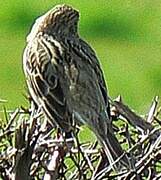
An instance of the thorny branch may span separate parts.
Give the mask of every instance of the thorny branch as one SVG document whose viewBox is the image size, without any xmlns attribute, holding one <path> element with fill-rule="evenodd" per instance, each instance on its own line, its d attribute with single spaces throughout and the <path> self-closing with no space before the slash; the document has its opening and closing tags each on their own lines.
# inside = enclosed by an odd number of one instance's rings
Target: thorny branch
<svg viewBox="0 0 161 180">
<path fill-rule="evenodd" d="M 113 120 L 114 129 L 119 141 L 127 154 L 131 163 L 131 169 L 124 169 L 117 173 L 113 171 L 112 166 L 108 161 L 103 151 L 99 146 L 97 141 L 81 143 L 77 129 L 73 133 L 73 138 L 69 139 L 66 139 L 61 132 L 51 126 L 43 115 L 40 109 L 35 109 L 34 105 L 32 104 L 30 109 L 23 108 L 17 109 L 13 112 L 9 112 L 5 109 L 6 122 L 1 120 L 0 125 L 0 177 L 3 179 L 8 179 L 17 180 L 21 179 L 26 180 L 38 179 L 53 180 L 58 179 L 63 180 L 78 179 L 82 180 L 119 179 L 123 180 L 132 179 L 157 179 L 161 177 L 161 126 L 160 113 L 161 109 L 158 104 L 159 98 L 155 96 L 149 111 L 145 117 L 138 115 L 126 105 L 122 101 L 121 97 L 119 97 L 115 100 L 111 100 L 111 113 Z M 120 156 L 114 163 L 114 164 L 121 160 Z M 1 104 L 6 101 L 0 100 Z"/>
</svg>

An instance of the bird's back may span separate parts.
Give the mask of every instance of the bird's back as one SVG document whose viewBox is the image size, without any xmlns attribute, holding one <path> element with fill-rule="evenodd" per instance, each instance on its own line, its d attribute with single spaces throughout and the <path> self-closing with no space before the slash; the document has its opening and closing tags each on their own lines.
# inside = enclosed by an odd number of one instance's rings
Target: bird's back
<svg viewBox="0 0 161 180">
<path fill-rule="evenodd" d="M 52 36 L 45 34 L 40 33 L 29 43 L 25 51 L 24 56 L 25 71 L 28 78 L 28 82 L 30 89 L 31 96 L 33 97 L 37 104 L 41 104 L 45 112 L 50 119 L 50 120 L 54 122 L 54 118 L 62 126 L 66 126 L 67 123 L 70 123 L 70 120 L 66 120 L 66 113 L 70 116 L 74 114 L 81 117 L 81 120 L 79 117 L 79 123 L 82 124 L 85 120 L 89 126 L 92 119 L 97 119 L 100 113 L 106 110 L 107 104 L 107 99 L 106 88 L 103 77 L 101 69 L 98 61 L 93 50 L 83 41 L 79 38 L 70 38 L 58 40 Z M 67 129 L 69 128 L 63 127 L 61 128 Z M 61 122 L 64 121 L 65 125 Z"/>
</svg>

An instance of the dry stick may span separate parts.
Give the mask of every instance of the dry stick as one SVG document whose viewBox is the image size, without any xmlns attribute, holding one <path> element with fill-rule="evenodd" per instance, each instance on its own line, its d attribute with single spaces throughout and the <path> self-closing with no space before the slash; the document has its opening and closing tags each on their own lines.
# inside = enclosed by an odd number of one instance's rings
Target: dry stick
<svg viewBox="0 0 161 180">
<path fill-rule="evenodd" d="M 5 131 L 1 134 L 0 135 L 0 142 L 1 140 L 1 139 L 5 137 L 7 135 L 14 133 L 14 130 L 9 129 Z"/>
<path fill-rule="evenodd" d="M 6 107 L 4 105 L 3 110 L 4 114 L 6 123 L 8 123 L 8 119 Z"/>
<path fill-rule="evenodd" d="M 128 106 L 123 104 L 122 102 L 114 101 L 110 99 L 112 105 L 114 105 L 117 109 L 117 110 L 119 113 L 120 114 L 126 119 L 127 119 L 130 124 L 135 127 L 138 127 L 144 130 L 145 131 L 154 129 L 153 128 L 153 127 L 150 123 L 146 122 L 146 121 L 131 110 Z"/>
<path fill-rule="evenodd" d="M 90 169 L 91 173 L 92 173 L 93 170 L 94 172 L 94 168 L 92 164 L 94 162 L 98 159 L 97 158 L 93 159 L 92 160 L 92 155 L 100 153 L 99 152 L 99 151 L 95 149 L 98 143 L 95 143 L 91 145 L 87 148 L 89 149 L 84 149 L 82 144 L 81 146 L 78 151 L 78 149 L 73 149 L 75 150 L 71 149 L 72 154 L 73 153 L 78 153 L 78 152 L 81 148 L 82 153 L 84 153 L 84 158 L 86 159 L 83 159 L 80 163 L 79 161 L 79 165 L 75 160 L 74 158 L 73 160 L 77 166 L 81 166 L 81 170 L 82 168 L 85 173 L 85 170 Z M 74 174 L 73 172 L 71 175 L 71 176 L 68 177 L 68 179 L 73 179 L 74 175 L 75 177 L 77 172 L 78 173 L 77 169 Z"/>
<path fill-rule="evenodd" d="M 153 101 L 151 107 L 149 111 L 148 116 L 146 120 L 147 122 L 152 123 L 153 119 L 154 121 L 154 116 L 156 115 L 157 107 L 159 99 L 159 98 L 160 97 L 156 96 Z"/>
<path fill-rule="evenodd" d="M 80 180 L 83 175 L 83 167 L 86 163 L 86 162 L 85 158 L 84 161 L 79 159 L 81 158 L 78 156 L 77 160 L 73 161 L 75 164 L 77 168 L 75 172 L 75 177 L 78 177 Z M 81 154 L 79 153 L 83 154 L 80 152 L 80 148 L 79 147 L 78 154 Z M 73 158 L 72 160 L 74 160 Z"/>
<path fill-rule="evenodd" d="M 82 148 L 77 135 L 75 132 L 74 135 L 78 149 L 78 160 L 79 164 L 78 169 L 79 174 L 79 178 L 80 180 L 83 174 L 83 170 L 86 165 L 88 165 L 88 159 L 87 161 L 84 151 L 83 153 L 83 148 Z M 83 159 L 80 161 L 80 154 L 81 154 Z"/>
<path fill-rule="evenodd" d="M 159 116 L 159 115 L 161 112 L 161 105 L 159 108 L 158 106 L 157 112 L 155 116 L 155 117 Z"/>
<path fill-rule="evenodd" d="M 147 180 L 151 180 L 153 177 L 153 173 L 151 168 L 149 166 L 147 170 L 148 170 L 148 175 Z"/>
<path fill-rule="evenodd" d="M 47 167 L 47 170 L 45 174 L 43 179 L 46 180 L 56 180 L 58 175 L 58 167 L 60 163 L 61 159 L 60 151 L 59 147 L 56 147 L 54 150 L 49 163 Z"/>
<path fill-rule="evenodd" d="M 13 180 L 22 180 L 20 179 L 26 180 L 30 180 L 31 178 L 30 173 L 30 169 L 32 162 L 32 156 L 34 152 L 34 148 L 41 133 L 37 128 L 36 125 L 39 119 L 34 117 L 37 116 L 37 112 L 35 115 L 35 110 L 33 107 L 32 111 L 33 111 L 30 116 L 30 123 L 29 123 L 23 119 L 23 120 L 16 131 L 15 138 L 15 148 L 16 148 L 18 152 L 15 157 L 15 162 L 12 177 Z"/>
<path fill-rule="evenodd" d="M 96 167 L 94 171 L 93 172 L 91 180 L 94 180 L 97 172 L 98 172 L 98 170 L 102 161 L 102 156 L 100 156 Z"/>
<path fill-rule="evenodd" d="M 134 173 L 135 172 L 130 172 L 123 176 L 123 180 L 134 179 L 135 180 L 136 179 L 136 175 L 140 174 L 140 176 L 142 172 L 146 170 L 148 170 L 146 169 L 152 165 L 152 161 L 155 161 L 155 158 L 159 155 L 160 157 L 161 153 L 159 150 L 159 152 L 153 155 L 149 154 L 150 155 L 145 157 L 147 158 L 142 159 L 140 164 L 141 164 L 139 169 L 138 167 L 138 171 Z"/>
<path fill-rule="evenodd" d="M 94 168 L 90 160 L 90 158 L 87 153 L 84 153 L 86 160 L 88 164 L 89 169 L 92 171 L 94 171 Z"/>
<path fill-rule="evenodd" d="M 150 149 L 148 153 L 147 153 L 137 162 L 135 168 L 136 166 L 136 173 L 132 172 L 129 172 L 128 175 L 125 176 L 125 180 L 127 178 L 132 178 L 133 173 L 135 178 L 137 174 L 141 174 L 147 167 L 149 164 L 150 166 L 151 161 L 154 160 L 154 157 L 161 153 L 159 150 L 158 153 L 154 156 L 153 152 L 157 150 L 155 149 L 158 149 L 158 147 L 161 143 L 161 135 L 160 135 L 154 144 L 152 144 Z M 152 155 L 153 153 L 153 157 Z"/>
<path fill-rule="evenodd" d="M 56 145 L 53 151 L 53 153 L 49 162 L 47 166 L 47 171 L 46 171 L 43 179 L 46 180 L 56 180 L 58 176 L 59 172 L 58 171 L 62 161 L 66 154 L 64 147 L 64 144 L 60 145 L 60 143 L 57 147 Z M 63 139 L 63 138 L 61 135 L 60 137 L 56 137 L 56 140 L 58 140 L 62 141 Z"/>
<path fill-rule="evenodd" d="M 125 154 L 124 152 L 120 157 L 119 157 L 111 164 L 106 167 L 98 173 L 96 175 L 94 178 L 98 180 L 100 180 L 108 173 L 112 170 L 112 166 L 114 165 L 122 159 Z"/>
<path fill-rule="evenodd" d="M 68 178 L 69 180 L 72 179 L 77 176 L 79 166 L 79 162 L 78 164 L 77 162 L 73 156 L 72 152 L 71 154 L 70 152 L 70 157 L 71 159 L 74 163 L 77 168 L 78 169 L 74 169 L 76 170 L 72 173 L 71 174 Z"/>
<path fill-rule="evenodd" d="M 84 149 L 82 144 L 79 149 L 73 151 L 72 149 L 71 152 L 71 157 L 73 161 L 77 167 L 77 168 L 81 168 L 85 173 L 89 168 L 91 171 L 94 170 L 94 168 L 92 164 L 93 162 L 91 161 L 93 161 L 91 157 L 92 157 L 92 154 L 94 154 L 98 153 L 98 150 L 95 149 L 97 145 L 97 143 L 93 143 L 95 144 L 89 146 L 88 149 Z M 80 153 L 84 153 L 85 161 L 84 158 L 81 162 L 77 163 L 77 159 L 76 161 L 72 154 L 73 153 L 75 153 L 79 151 L 83 151 Z M 75 172 L 71 173 L 71 174 L 68 178 L 68 179 L 72 179 L 77 177 L 78 175 L 78 171 L 79 170 L 75 169 Z"/>
<path fill-rule="evenodd" d="M 154 129 L 140 141 L 133 146 L 133 147 L 128 150 L 128 153 L 134 150 L 139 146 L 142 144 L 154 134 L 158 131 L 158 129 Z M 100 179 L 104 177 L 111 169 L 111 167 L 109 166 L 105 168 L 97 174 L 95 178 L 99 180 Z M 114 161 L 114 163 L 120 162 L 118 161 L 126 154 L 122 154 L 119 158 Z M 138 167 L 139 169 L 139 164 Z"/>
<path fill-rule="evenodd" d="M 11 113 L 10 119 L 6 127 L 5 127 L 4 131 L 8 131 L 16 118 L 18 116 L 19 112 L 19 108 L 17 108 L 13 113 L 12 115 Z"/>
<path fill-rule="evenodd" d="M 132 146 L 131 141 L 130 138 L 131 140 L 130 134 L 128 129 L 128 127 L 129 129 L 128 124 L 126 124 L 126 136 L 128 143 L 130 149 Z M 132 169 L 135 170 L 135 159 L 132 152 L 130 150 L 129 155 L 130 153 L 130 159 L 129 159 L 131 166 Z"/>
<path fill-rule="evenodd" d="M 161 173 L 158 173 L 154 179 L 153 177 L 153 180 L 157 180 L 161 179 Z"/>
<path fill-rule="evenodd" d="M 84 149 L 80 146 L 81 154 L 83 154 L 83 158 L 80 163 L 79 163 L 82 170 L 84 171 L 86 166 L 86 170 L 87 168 L 92 172 L 93 169 L 94 171 L 94 167 L 92 166 L 92 162 L 91 164 L 89 157 L 91 156 L 89 156 L 85 153 L 86 152 L 82 150 Z"/>
<path fill-rule="evenodd" d="M 34 145 L 33 146 L 29 144 L 30 140 L 31 139 L 28 139 L 28 143 L 25 138 L 26 137 L 27 129 L 28 128 L 25 123 L 24 121 L 23 123 L 19 128 L 16 133 L 15 147 L 17 148 L 18 152 L 16 156 L 15 157 L 15 165 L 12 176 L 12 180 L 22 180 L 20 179 L 27 180 L 31 180 L 30 173 L 30 167 L 32 160 L 32 156 Z"/>
<path fill-rule="evenodd" d="M 84 155 L 81 151 L 80 144 L 77 136 L 78 132 L 77 134 L 74 130 L 73 136 L 74 135 L 76 142 L 76 143 L 78 150 L 78 167 L 77 165 L 78 170 L 79 180 L 82 174 L 82 171 L 80 167 L 80 155 L 81 153 L 84 159 Z"/>
<path fill-rule="evenodd" d="M 85 169 L 90 169 L 88 170 L 92 171 L 93 167 L 89 159 L 87 153 L 86 155 L 85 151 L 82 151 L 84 150 L 80 147 L 79 151 L 81 151 L 81 154 L 85 154 L 82 156 L 84 156 L 82 160 L 81 161 L 78 157 L 78 163 L 79 161 L 77 168 L 78 166 L 78 170 L 80 171 L 77 171 L 77 176 L 79 175 L 79 178 L 81 178 L 83 174 L 84 171 L 85 173 Z M 78 173 L 79 172 L 79 174 Z"/>
<path fill-rule="evenodd" d="M 90 145 L 87 150 L 84 150 L 82 146 L 81 149 L 81 151 L 84 152 L 84 156 L 86 160 L 85 159 L 84 166 L 82 162 L 82 167 L 83 169 L 86 165 L 87 166 L 86 168 L 90 169 L 91 173 L 95 171 L 95 169 L 93 165 L 93 163 L 97 161 L 99 158 L 99 156 L 95 157 L 94 156 L 92 160 L 92 154 L 93 156 L 96 152 L 98 156 L 99 151 L 97 150 L 96 149 L 96 148 L 98 144 L 98 142 L 94 142 L 96 143 Z"/>
<path fill-rule="evenodd" d="M 154 144 L 151 145 L 149 152 L 145 154 L 143 158 L 138 162 L 137 161 L 136 166 L 140 167 L 140 164 L 146 161 L 144 160 L 149 158 L 148 157 L 154 152 L 152 151 L 155 151 L 161 143 L 161 133 L 160 135 L 157 139 Z M 141 171 L 141 168 L 139 168 L 139 171 Z"/>
</svg>

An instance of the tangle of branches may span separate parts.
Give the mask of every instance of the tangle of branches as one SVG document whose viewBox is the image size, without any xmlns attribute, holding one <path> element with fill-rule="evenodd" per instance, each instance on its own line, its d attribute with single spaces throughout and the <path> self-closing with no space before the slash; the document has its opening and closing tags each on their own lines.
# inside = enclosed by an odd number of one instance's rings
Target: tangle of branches
<svg viewBox="0 0 161 180">
<path fill-rule="evenodd" d="M 58 179 L 63 180 L 69 180 L 73 179 L 77 180 L 86 180 L 117 179 L 125 180 L 130 179 L 142 179 L 155 180 L 161 178 L 161 124 L 160 113 L 161 109 L 158 104 L 158 97 L 155 97 L 148 113 L 144 116 L 138 115 L 122 102 L 121 97 L 119 97 L 115 100 L 111 100 L 111 110 L 113 125 L 117 138 L 127 154 L 131 163 L 131 169 L 126 169 L 119 172 L 114 172 L 111 164 L 109 164 L 103 151 L 97 141 L 89 142 L 81 142 L 79 136 L 80 131 L 76 127 L 72 139 L 66 139 L 57 129 L 53 129 L 43 115 L 40 110 L 36 110 L 32 103 L 30 109 L 23 108 L 19 108 L 9 113 L 4 107 L 4 119 L 0 121 L 0 175 L 1 179 L 30 180 L 34 179 L 37 180 L 41 179 L 50 180 Z M 120 157 L 113 163 L 117 163 L 121 157 Z M 0 100 L 0 104 L 5 102 Z"/>
</svg>

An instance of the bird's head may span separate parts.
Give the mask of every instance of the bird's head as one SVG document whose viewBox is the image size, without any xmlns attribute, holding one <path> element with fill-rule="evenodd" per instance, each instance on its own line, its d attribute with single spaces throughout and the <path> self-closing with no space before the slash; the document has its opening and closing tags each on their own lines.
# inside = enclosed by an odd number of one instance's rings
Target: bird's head
<svg viewBox="0 0 161 180">
<path fill-rule="evenodd" d="M 58 5 L 37 19 L 31 30 L 31 31 L 27 39 L 28 40 L 32 39 L 37 34 L 40 32 L 45 33 L 52 35 L 59 36 L 73 36 L 77 35 L 77 28 L 79 17 L 79 12 L 71 7 L 72 6 L 64 5 Z"/>
</svg>

